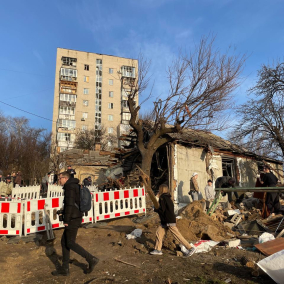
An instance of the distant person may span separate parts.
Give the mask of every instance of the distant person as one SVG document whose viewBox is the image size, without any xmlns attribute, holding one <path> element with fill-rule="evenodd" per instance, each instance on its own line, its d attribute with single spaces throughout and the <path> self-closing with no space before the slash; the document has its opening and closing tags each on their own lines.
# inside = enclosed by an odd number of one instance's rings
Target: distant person
<svg viewBox="0 0 284 284">
<path fill-rule="evenodd" d="M 46 197 L 47 195 L 49 181 L 50 173 L 46 174 L 42 179 L 41 184 L 41 193 L 43 197 Z"/>
<path fill-rule="evenodd" d="M 15 187 L 16 173 L 14 172 L 12 172 L 11 177 L 12 177 L 13 187 Z"/>
<path fill-rule="evenodd" d="M 203 198 L 202 194 L 199 190 L 198 182 L 197 181 L 198 177 L 198 173 L 194 172 L 190 180 L 190 191 L 188 193 L 191 197 L 193 201 L 195 201 L 202 200 Z"/>
<path fill-rule="evenodd" d="M 204 192 L 205 190 L 206 204 L 206 208 L 209 208 L 212 202 L 215 198 L 215 189 L 214 191 L 212 180 L 209 179 L 207 182 L 207 185 L 205 187 Z"/>
<path fill-rule="evenodd" d="M 5 198 L 10 197 L 12 193 L 13 185 L 11 181 L 11 179 L 8 175 L 6 178 L 6 182 L 2 180 L 0 183 L 0 192 L 1 200 L 5 200 Z"/>
<path fill-rule="evenodd" d="M 162 184 L 159 188 L 159 208 L 154 210 L 154 211 L 158 213 L 160 218 L 161 224 L 158 228 L 156 232 L 156 240 L 155 249 L 149 254 L 156 255 L 161 255 L 163 254 L 161 250 L 162 248 L 163 239 L 168 230 L 171 232 L 178 243 L 184 245 L 189 252 L 186 256 L 191 256 L 196 251 L 195 247 L 187 242 L 181 234 L 178 229 L 176 225 L 176 217 L 174 211 L 174 205 L 170 195 L 168 186 L 166 184 Z"/>
<path fill-rule="evenodd" d="M 91 176 L 89 176 L 83 180 L 83 185 L 87 187 L 92 185 L 92 181 Z"/>
<path fill-rule="evenodd" d="M 275 192 L 269 192 L 269 189 L 266 193 L 266 198 L 265 203 L 267 207 L 268 213 L 274 215 L 280 212 L 280 208 L 279 193 Z M 276 187 L 278 182 L 278 178 L 272 173 L 270 167 L 268 166 L 264 166 L 264 173 L 265 173 L 261 182 L 262 183 L 264 187 Z"/>
<path fill-rule="evenodd" d="M 18 171 L 16 176 L 15 179 L 15 187 L 21 187 L 23 182 L 22 178 L 22 174 L 21 171 Z"/>
<path fill-rule="evenodd" d="M 55 186 L 58 182 L 58 176 L 55 172 L 54 175 L 53 183 Z"/>
<path fill-rule="evenodd" d="M 73 179 L 76 174 L 76 171 L 73 169 L 72 169 L 71 165 L 68 165 L 67 167 L 67 171 L 70 175 L 71 179 L 72 177 Z"/>
<path fill-rule="evenodd" d="M 3 177 L 1 173 L 0 176 L 0 182 L 3 181 Z"/>
</svg>

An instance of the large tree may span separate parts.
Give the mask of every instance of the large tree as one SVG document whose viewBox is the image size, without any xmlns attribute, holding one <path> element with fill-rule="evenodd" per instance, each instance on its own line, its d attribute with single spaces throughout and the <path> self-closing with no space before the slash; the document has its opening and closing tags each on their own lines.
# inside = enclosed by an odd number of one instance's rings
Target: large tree
<svg viewBox="0 0 284 284">
<path fill-rule="evenodd" d="M 141 106 L 136 104 L 138 93 L 141 98 L 141 93 L 146 90 L 149 82 L 148 72 L 149 68 L 149 61 L 139 59 L 139 70 L 137 80 L 129 81 L 128 88 L 128 104 L 131 115 L 130 124 L 137 136 L 137 145 L 142 157 L 142 165 L 143 177 L 145 186 L 155 206 L 158 206 L 157 202 L 151 189 L 151 181 L 150 176 L 152 157 L 159 147 L 170 141 L 169 133 L 177 133 L 186 127 L 210 130 L 220 129 L 223 125 L 224 111 L 227 110 L 232 99 L 231 94 L 239 84 L 239 78 L 245 58 L 244 56 L 237 56 L 227 53 L 223 54 L 218 50 L 214 48 L 214 39 L 208 38 L 203 38 L 192 53 L 180 55 L 168 69 L 169 90 L 167 94 L 158 98 L 154 101 L 153 108 L 149 113 L 152 121 L 139 119 L 139 111 Z M 145 132 L 145 128 L 150 135 L 146 137 Z M 146 100 L 151 97 L 147 96 Z"/>
<path fill-rule="evenodd" d="M 275 158 L 284 157 L 284 97 L 284 63 L 278 63 L 273 66 L 263 65 L 258 74 L 258 80 L 255 86 L 249 90 L 249 93 L 252 97 L 244 104 L 237 108 L 237 114 L 240 119 L 234 130 L 234 134 L 231 135 L 235 142 L 242 141 L 242 145 L 248 149 L 262 155 L 267 155 Z"/>
</svg>

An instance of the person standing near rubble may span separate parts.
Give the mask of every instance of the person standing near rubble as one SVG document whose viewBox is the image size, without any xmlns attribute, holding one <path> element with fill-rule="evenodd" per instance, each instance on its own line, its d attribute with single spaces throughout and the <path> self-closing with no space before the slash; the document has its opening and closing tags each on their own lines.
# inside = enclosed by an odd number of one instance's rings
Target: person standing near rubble
<svg viewBox="0 0 284 284">
<path fill-rule="evenodd" d="M 215 189 L 214 191 L 212 180 L 208 180 L 204 190 L 205 191 L 206 203 L 206 208 L 209 208 L 211 204 L 215 197 Z"/>
<path fill-rule="evenodd" d="M 279 193 L 275 192 L 271 192 L 267 191 L 266 194 L 265 205 L 266 203 L 267 209 L 269 214 L 272 214 L 272 216 L 280 212 L 280 208 Z M 264 187 L 276 187 L 277 183 L 278 183 L 278 179 L 271 171 L 270 167 L 266 165 L 264 167 L 264 174 L 262 182 L 261 180 L 261 185 L 262 183 Z"/>
<path fill-rule="evenodd" d="M 85 272 L 87 274 L 91 273 L 99 260 L 88 252 L 82 247 L 76 243 L 76 239 L 77 233 L 82 221 L 82 213 L 79 209 L 80 205 L 80 189 L 79 180 L 76 178 L 71 178 L 70 174 L 67 171 L 60 174 L 59 177 L 60 184 L 63 186 L 64 192 L 64 202 L 63 200 L 64 207 L 62 215 L 65 228 L 61 239 L 62 253 L 63 254 L 62 261 L 62 267 L 52 272 L 52 275 L 57 276 L 68 276 L 69 272 L 70 250 L 72 250 L 84 258 L 85 258 L 89 265 Z"/>
<path fill-rule="evenodd" d="M 203 199 L 202 194 L 199 190 L 198 181 L 197 183 L 198 173 L 194 172 L 190 180 L 190 191 L 188 193 L 192 198 L 193 202 L 194 201 L 202 200 Z"/>
<path fill-rule="evenodd" d="M 162 184 L 159 188 L 159 208 L 154 210 L 154 211 L 158 213 L 161 221 L 161 225 L 159 227 L 156 232 L 156 240 L 155 249 L 149 253 L 152 255 L 161 255 L 163 254 L 161 250 L 162 248 L 163 239 L 168 230 L 172 233 L 177 242 L 185 246 L 188 252 L 185 256 L 190 256 L 195 253 L 196 248 L 192 245 L 187 242 L 181 234 L 178 229 L 176 225 L 176 217 L 174 213 L 174 205 L 170 195 L 168 186 L 166 184 Z"/>
<path fill-rule="evenodd" d="M 236 182 L 235 178 L 228 176 L 221 176 L 223 177 L 218 177 L 215 182 L 215 188 L 229 188 L 234 187 Z M 228 195 L 228 200 L 230 204 L 233 200 L 233 194 L 234 194 L 236 199 L 237 199 L 238 201 L 239 197 L 237 192 L 229 192 Z M 221 192 L 224 197 L 226 194 L 225 192 Z"/>
</svg>

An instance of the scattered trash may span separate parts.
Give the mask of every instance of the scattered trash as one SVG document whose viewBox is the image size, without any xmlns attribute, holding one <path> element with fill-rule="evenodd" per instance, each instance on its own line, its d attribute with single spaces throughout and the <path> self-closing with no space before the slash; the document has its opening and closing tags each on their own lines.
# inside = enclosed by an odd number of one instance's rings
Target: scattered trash
<svg viewBox="0 0 284 284">
<path fill-rule="evenodd" d="M 284 239 L 282 238 L 278 238 L 267 242 L 255 245 L 256 248 L 264 254 L 264 255 L 269 256 L 280 251 L 284 249 Z"/>
<path fill-rule="evenodd" d="M 236 210 L 228 210 L 227 213 L 229 216 L 235 215 L 237 212 L 237 214 L 241 214 L 240 210 L 238 209 L 234 209 Z"/>
<path fill-rule="evenodd" d="M 256 264 L 267 274 L 277 283 L 283 283 L 284 275 L 284 268 L 283 270 L 284 264 L 284 250 L 282 250 L 268 257 L 263 259 Z"/>
<path fill-rule="evenodd" d="M 268 241 L 274 240 L 276 238 L 271 234 L 266 232 L 262 234 L 259 238 L 259 242 L 260 244 Z"/>
<path fill-rule="evenodd" d="M 182 216 L 177 216 L 176 219 L 182 219 Z"/>
<path fill-rule="evenodd" d="M 135 229 L 135 230 L 131 232 L 132 233 L 126 235 L 126 239 L 133 239 L 141 237 L 142 233 L 142 230 L 140 229 Z"/>
<path fill-rule="evenodd" d="M 231 283 L 231 279 L 229 278 L 224 281 L 226 283 Z"/>
<path fill-rule="evenodd" d="M 194 253 L 199 253 L 211 251 L 209 250 L 213 249 L 211 248 L 215 246 L 220 242 L 216 242 L 211 240 L 202 240 L 194 244 L 195 248 L 196 246 L 196 252 Z"/>
<path fill-rule="evenodd" d="M 229 239 L 231 240 L 226 240 L 224 241 L 226 246 L 233 248 L 239 246 L 241 244 L 241 240 L 239 239 Z"/>
</svg>

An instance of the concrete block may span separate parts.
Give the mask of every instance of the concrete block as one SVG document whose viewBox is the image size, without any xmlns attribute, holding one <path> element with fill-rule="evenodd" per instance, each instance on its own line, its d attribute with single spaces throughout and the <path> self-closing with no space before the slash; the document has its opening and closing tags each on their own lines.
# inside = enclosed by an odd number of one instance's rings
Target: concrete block
<svg viewBox="0 0 284 284">
<path fill-rule="evenodd" d="M 227 246 L 232 247 L 238 247 L 236 246 L 240 245 L 241 241 L 240 239 L 229 239 L 231 240 L 226 240 L 224 241 Z"/>
<path fill-rule="evenodd" d="M 236 225 L 238 225 L 242 219 L 242 215 L 236 214 L 232 217 L 231 222 L 234 223 Z"/>
</svg>

